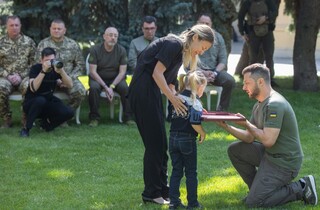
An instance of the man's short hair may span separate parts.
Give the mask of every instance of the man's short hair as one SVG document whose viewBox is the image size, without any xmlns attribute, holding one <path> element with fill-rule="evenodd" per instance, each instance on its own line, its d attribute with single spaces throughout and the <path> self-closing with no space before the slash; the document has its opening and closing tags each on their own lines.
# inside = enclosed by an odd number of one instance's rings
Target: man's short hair
<svg viewBox="0 0 320 210">
<path fill-rule="evenodd" d="M 202 16 L 206 16 L 209 17 L 212 22 L 212 15 L 209 13 L 200 13 L 197 19 L 198 21 Z"/>
<path fill-rule="evenodd" d="M 263 78 L 266 82 L 270 82 L 270 72 L 269 68 L 268 68 L 262 64 L 258 63 L 253 63 L 255 64 L 252 64 L 243 69 L 242 74 L 243 76 L 246 73 L 251 73 L 251 79 L 252 77 L 255 81 L 256 80 L 260 78 Z"/>
<path fill-rule="evenodd" d="M 18 19 L 19 19 L 19 20 L 21 23 L 20 18 L 20 17 L 16 15 L 9 15 L 11 16 L 7 16 L 6 19 L 6 25 L 9 19 L 13 20 Z"/>
<path fill-rule="evenodd" d="M 47 56 L 52 55 L 56 55 L 56 53 L 54 49 L 50 47 L 48 47 L 44 48 L 41 52 L 41 57 L 42 59 Z"/>
<path fill-rule="evenodd" d="M 58 19 L 54 19 L 52 22 L 52 23 L 63 24 L 65 25 L 65 23 L 62 19 L 56 18 Z"/>
<path fill-rule="evenodd" d="M 145 16 L 143 19 L 142 24 L 146 22 L 146 23 L 150 23 L 149 24 L 154 22 L 156 24 L 157 19 L 153 16 Z"/>
</svg>

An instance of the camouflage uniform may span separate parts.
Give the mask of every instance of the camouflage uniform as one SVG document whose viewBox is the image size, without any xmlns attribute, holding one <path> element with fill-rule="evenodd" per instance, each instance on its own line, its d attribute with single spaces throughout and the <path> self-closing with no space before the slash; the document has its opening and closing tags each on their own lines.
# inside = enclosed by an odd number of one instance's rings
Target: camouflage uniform
<svg viewBox="0 0 320 210">
<path fill-rule="evenodd" d="M 13 41 L 6 35 L 0 38 L 0 117 L 6 120 L 11 118 L 12 113 L 9 106 L 9 96 L 14 90 L 18 90 L 24 95 L 27 89 L 29 80 L 28 76 L 30 67 L 34 64 L 34 62 L 36 47 L 35 42 L 29 37 L 22 34 L 17 40 Z M 22 80 L 20 84 L 15 88 L 7 78 L 7 76 L 14 73 L 18 73 Z"/>
<path fill-rule="evenodd" d="M 82 101 L 84 100 L 86 92 L 85 88 L 77 77 L 84 74 L 84 67 L 85 69 L 84 59 L 80 48 L 78 44 L 73 40 L 65 36 L 62 42 L 54 42 L 51 37 L 47 37 L 41 41 L 38 45 L 37 49 L 36 56 L 37 61 L 40 61 L 41 57 L 41 52 L 44 48 L 49 47 L 55 49 L 56 53 L 56 58 L 62 61 L 64 65 L 64 69 L 67 74 L 72 78 L 73 83 L 73 87 L 70 89 L 63 89 L 63 91 L 66 91 L 70 97 L 69 105 L 75 110 L 78 106 L 79 107 Z"/>
<path fill-rule="evenodd" d="M 234 3 L 230 0 L 224 0 L 219 2 L 219 10 L 218 8 L 213 11 L 212 12 L 212 20 L 215 31 L 216 30 L 223 36 L 225 43 L 228 57 L 231 51 L 231 43 L 233 35 L 233 33 L 232 22 L 237 19 L 237 12 Z"/>
</svg>

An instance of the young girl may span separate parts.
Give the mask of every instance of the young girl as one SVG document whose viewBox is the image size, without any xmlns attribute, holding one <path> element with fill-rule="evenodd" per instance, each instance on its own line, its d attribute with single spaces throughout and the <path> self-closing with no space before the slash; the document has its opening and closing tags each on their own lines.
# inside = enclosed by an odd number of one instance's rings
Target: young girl
<svg viewBox="0 0 320 210">
<path fill-rule="evenodd" d="M 197 63 L 197 55 L 201 54 L 206 50 L 211 47 L 214 40 L 214 35 L 213 31 L 209 26 L 203 25 L 196 25 L 191 28 L 183 32 L 180 36 L 170 35 L 160 38 L 152 42 L 138 57 L 137 64 L 129 89 L 128 95 L 131 107 L 134 114 L 135 120 L 145 148 L 143 163 L 143 167 L 144 189 L 142 195 L 143 202 L 151 202 L 159 204 L 168 204 L 169 190 L 167 178 L 167 163 L 168 159 L 167 150 L 168 146 L 165 126 L 165 122 L 162 101 L 162 93 L 168 98 L 178 113 L 186 113 L 186 108 L 183 104 L 182 99 L 175 95 L 175 85 L 179 68 L 182 64 L 186 67 L 190 67 L 191 70 L 195 70 Z"/>
<path fill-rule="evenodd" d="M 186 208 L 181 202 L 179 189 L 181 180 L 185 171 L 187 192 L 188 208 L 202 208 L 197 199 L 197 187 L 198 183 L 197 178 L 197 152 L 196 141 L 198 134 L 200 135 L 199 144 L 204 141 L 206 134 L 201 125 L 201 117 L 203 108 L 201 103 L 198 98 L 202 96 L 207 83 L 206 77 L 204 75 L 201 71 L 189 71 L 187 74 L 180 77 L 179 84 L 179 96 L 185 100 L 184 104 L 188 107 L 188 111 L 184 114 L 179 114 L 173 108 L 172 115 L 172 119 L 170 131 L 169 146 L 169 151 L 172 162 L 172 173 L 170 181 L 170 187 L 169 191 L 170 205 L 169 209 Z"/>
</svg>

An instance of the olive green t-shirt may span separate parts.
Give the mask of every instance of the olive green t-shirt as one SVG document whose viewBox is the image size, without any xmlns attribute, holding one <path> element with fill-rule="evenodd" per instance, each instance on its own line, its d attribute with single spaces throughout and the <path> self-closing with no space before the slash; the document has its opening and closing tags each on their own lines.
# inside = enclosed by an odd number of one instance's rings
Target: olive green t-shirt
<svg viewBox="0 0 320 210">
<path fill-rule="evenodd" d="M 106 50 L 103 43 L 93 46 L 90 51 L 89 63 L 92 64 L 97 65 L 97 72 L 102 79 L 105 80 L 111 80 L 115 78 L 119 73 L 119 69 L 120 65 L 127 65 L 127 54 L 125 48 L 118 44 L 115 45 L 113 50 L 110 52 L 106 51 Z"/>
<path fill-rule="evenodd" d="M 274 145 L 270 148 L 266 148 L 267 159 L 279 166 L 288 169 L 300 169 L 302 163 L 303 153 L 301 146 L 300 141 L 298 126 L 295 114 L 291 106 L 287 100 L 281 95 L 277 92 L 273 91 L 270 97 L 266 99 L 262 102 L 258 102 L 254 105 L 250 122 L 255 125 L 260 129 L 263 129 L 264 127 L 275 128 L 279 128 L 280 132 L 278 137 Z"/>
</svg>

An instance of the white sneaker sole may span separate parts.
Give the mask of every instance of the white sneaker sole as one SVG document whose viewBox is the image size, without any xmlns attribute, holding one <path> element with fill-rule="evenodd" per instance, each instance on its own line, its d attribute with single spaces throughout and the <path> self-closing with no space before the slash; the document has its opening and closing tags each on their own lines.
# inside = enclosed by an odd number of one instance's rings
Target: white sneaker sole
<svg viewBox="0 0 320 210">
<path fill-rule="evenodd" d="M 318 199 L 316 189 L 316 185 L 314 177 L 315 176 L 309 175 L 308 176 L 311 183 L 312 190 L 315 196 L 315 204 L 313 205 L 317 205 L 318 201 Z"/>
</svg>

